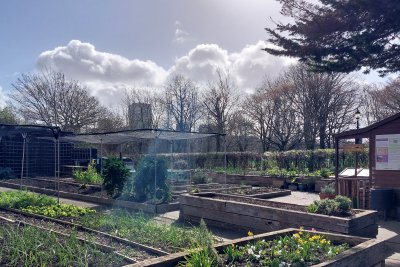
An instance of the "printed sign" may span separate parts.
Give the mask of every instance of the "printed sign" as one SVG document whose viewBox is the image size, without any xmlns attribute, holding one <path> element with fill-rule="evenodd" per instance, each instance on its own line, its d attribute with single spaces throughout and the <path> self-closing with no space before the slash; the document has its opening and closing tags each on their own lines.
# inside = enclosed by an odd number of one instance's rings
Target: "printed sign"
<svg viewBox="0 0 400 267">
<path fill-rule="evenodd" d="M 375 152 L 376 156 L 376 170 L 400 170 L 400 134 L 395 134 L 391 135 L 376 135 L 376 148 Z"/>
</svg>

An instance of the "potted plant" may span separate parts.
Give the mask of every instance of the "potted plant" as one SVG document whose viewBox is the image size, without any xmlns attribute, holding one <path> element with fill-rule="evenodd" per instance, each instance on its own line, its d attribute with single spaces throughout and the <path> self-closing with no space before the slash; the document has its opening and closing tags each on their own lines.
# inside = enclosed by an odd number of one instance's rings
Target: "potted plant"
<svg viewBox="0 0 400 267">
<path fill-rule="evenodd" d="M 293 178 L 292 178 L 291 182 L 288 187 L 289 190 L 296 191 L 298 190 L 298 183 L 296 182 L 297 178 L 295 177 Z"/>
<path fill-rule="evenodd" d="M 307 183 L 301 182 L 302 183 L 298 183 L 298 187 L 299 191 L 304 191 L 302 192 L 307 191 L 308 186 Z"/>
<path fill-rule="evenodd" d="M 335 192 L 335 183 L 331 183 L 327 185 L 323 187 L 322 186 L 321 192 L 319 194 L 320 199 L 334 199 L 336 195 Z"/>
<path fill-rule="evenodd" d="M 313 192 L 315 189 L 315 185 L 317 178 L 314 176 L 307 176 L 304 180 L 304 182 L 307 186 L 308 191 L 309 191 Z"/>
</svg>

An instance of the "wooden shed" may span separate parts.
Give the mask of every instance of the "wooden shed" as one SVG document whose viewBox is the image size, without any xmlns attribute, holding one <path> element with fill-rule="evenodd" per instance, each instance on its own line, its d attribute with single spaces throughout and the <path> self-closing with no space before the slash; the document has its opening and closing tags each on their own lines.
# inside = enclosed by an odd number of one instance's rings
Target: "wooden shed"
<svg viewBox="0 0 400 267">
<path fill-rule="evenodd" d="M 360 207 L 367 208 L 371 208 L 370 198 L 371 192 L 370 188 L 384 188 L 393 189 L 393 207 L 392 212 L 396 212 L 397 216 L 400 214 L 400 122 L 400 112 L 383 120 L 363 128 L 346 131 L 335 135 L 336 163 L 336 170 L 335 174 L 336 188 L 338 194 L 345 195 L 355 198 L 360 199 Z M 368 144 L 369 152 L 369 172 L 360 178 L 357 171 L 358 168 L 356 159 L 354 176 L 342 177 L 339 176 L 339 167 L 338 163 L 339 155 L 340 141 L 355 139 L 354 145 L 347 146 L 353 149 L 354 153 L 357 153 L 358 149 L 362 149 L 362 143 Z"/>
</svg>

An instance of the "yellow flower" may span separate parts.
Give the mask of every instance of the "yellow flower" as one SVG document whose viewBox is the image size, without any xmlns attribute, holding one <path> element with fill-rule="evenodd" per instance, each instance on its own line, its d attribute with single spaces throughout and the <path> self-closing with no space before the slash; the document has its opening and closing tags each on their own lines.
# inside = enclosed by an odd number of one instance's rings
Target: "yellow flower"
<svg viewBox="0 0 400 267">
<path fill-rule="evenodd" d="M 293 237 L 296 239 L 299 239 L 300 237 L 299 233 L 295 233 L 294 235 L 293 233 Z"/>
<path fill-rule="evenodd" d="M 248 231 L 247 235 L 249 236 L 253 236 L 254 235 L 253 232 L 249 231 Z"/>
</svg>

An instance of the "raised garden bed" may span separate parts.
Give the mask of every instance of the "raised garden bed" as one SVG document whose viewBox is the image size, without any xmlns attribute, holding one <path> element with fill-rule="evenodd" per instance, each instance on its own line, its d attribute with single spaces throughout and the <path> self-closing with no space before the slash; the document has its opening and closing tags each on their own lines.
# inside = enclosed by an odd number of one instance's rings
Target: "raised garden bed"
<svg viewBox="0 0 400 267">
<path fill-rule="evenodd" d="M 202 217 L 207 224 L 225 228 L 238 229 L 246 232 L 249 230 L 259 233 L 292 227 L 298 227 L 303 226 L 307 228 L 314 228 L 320 230 L 344 234 L 367 237 L 375 237 L 378 229 L 377 223 L 378 215 L 377 211 L 363 210 L 353 210 L 353 215 L 349 217 L 342 217 L 330 216 L 312 213 L 308 213 L 305 206 L 277 202 L 246 197 L 223 194 L 211 193 L 185 194 L 180 196 L 180 219 L 187 221 L 199 222 Z"/>
<path fill-rule="evenodd" d="M 363 266 L 368 267 L 383 264 L 385 259 L 388 255 L 388 250 L 384 242 L 373 239 L 369 239 L 351 236 L 327 233 L 311 232 L 307 232 L 314 235 L 321 235 L 332 243 L 337 245 L 345 243 L 351 247 L 331 259 L 312 266 L 328 266 L 332 267 L 355 266 Z M 237 239 L 218 245 L 214 246 L 216 250 L 219 254 L 224 254 L 224 250 L 229 247 L 234 247 L 244 246 L 247 244 L 252 244 L 259 240 L 270 241 L 286 236 L 292 236 L 299 231 L 295 229 L 286 229 L 278 231 Z M 169 255 L 154 259 L 147 260 L 136 264 L 130 265 L 132 267 L 169 267 L 176 266 L 180 263 L 184 262 L 189 256 L 189 252 L 183 252 Z M 230 266 L 249 266 L 247 265 L 227 265 Z M 255 267 L 259 265 L 251 265 Z"/>
<path fill-rule="evenodd" d="M 60 191 L 54 190 L 55 185 L 55 181 L 43 181 L 32 179 L 23 179 L 23 188 L 33 192 L 54 196 L 58 195 L 61 197 L 89 202 L 99 204 L 120 207 L 137 210 L 149 213 L 163 213 L 180 209 L 179 208 L 179 203 L 176 202 L 172 203 L 163 203 L 159 204 L 147 203 L 140 203 L 131 201 L 112 199 L 107 197 L 106 193 L 101 191 L 101 189 L 92 188 L 86 189 L 90 191 L 80 191 L 78 186 L 71 185 L 67 183 L 60 183 Z M 20 189 L 20 180 L 18 179 L 0 180 L 0 186 L 17 189 Z"/>
</svg>

